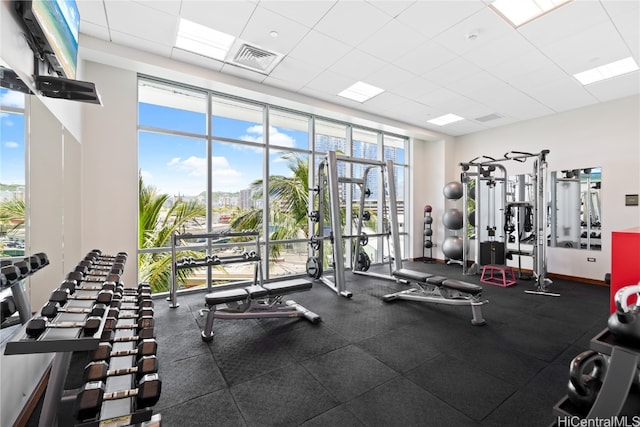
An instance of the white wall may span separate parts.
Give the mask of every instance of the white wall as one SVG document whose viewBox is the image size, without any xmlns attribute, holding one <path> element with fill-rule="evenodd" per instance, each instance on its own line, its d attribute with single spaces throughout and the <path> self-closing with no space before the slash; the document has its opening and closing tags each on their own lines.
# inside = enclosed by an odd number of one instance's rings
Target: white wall
<svg viewBox="0 0 640 427">
<path fill-rule="evenodd" d="M 127 252 L 129 256 L 123 279 L 124 283 L 129 286 L 135 286 L 137 278 L 137 261 L 138 169 L 137 157 L 138 153 L 137 136 L 137 73 L 87 61 L 84 65 L 84 78 L 94 82 L 99 89 L 103 106 L 88 104 L 83 109 L 82 147 L 81 162 L 82 168 L 82 222 L 81 231 L 82 249 L 84 253 L 96 248 L 108 254 L 115 254 L 121 251 Z"/>
<path fill-rule="evenodd" d="M 477 156 L 484 155 L 499 157 L 508 151 L 517 150 L 532 152 L 549 149 L 550 153 L 548 157 L 549 171 L 602 166 L 602 251 L 589 251 L 560 248 L 548 248 L 548 272 L 603 281 L 604 274 L 610 271 L 611 231 L 640 226 L 640 211 L 638 207 L 624 207 L 624 194 L 640 194 L 640 97 L 634 96 L 550 116 L 456 138 L 454 153 L 455 163 L 468 161 Z M 515 174 L 524 167 L 523 172 L 530 173 L 533 167 L 531 161 L 526 165 L 520 165 L 515 162 L 509 162 L 505 164 L 509 174 Z M 596 262 L 587 262 L 587 257 L 596 257 Z M 457 166 L 449 164 L 453 169 Z"/>
</svg>

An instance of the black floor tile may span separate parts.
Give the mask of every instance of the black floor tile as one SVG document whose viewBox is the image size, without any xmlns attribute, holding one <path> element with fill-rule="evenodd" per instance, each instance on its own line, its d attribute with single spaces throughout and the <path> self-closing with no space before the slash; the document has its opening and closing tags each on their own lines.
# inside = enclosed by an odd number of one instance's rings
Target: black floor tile
<svg viewBox="0 0 640 427">
<path fill-rule="evenodd" d="M 331 351 L 348 345 L 348 341 L 335 332 L 322 324 L 307 328 L 298 328 L 288 332 L 282 333 L 276 336 L 276 340 L 287 349 L 296 361 L 302 361 Z"/>
<path fill-rule="evenodd" d="M 346 407 L 346 405 L 341 405 L 323 413 L 302 424 L 305 427 L 324 427 L 329 426 L 352 427 L 362 427 L 365 425 L 357 419 Z"/>
<path fill-rule="evenodd" d="M 407 373 L 407 378 L 450 405 L 477 421 L 482 420 L 512 394 L 517 390 L 516 386 L 478 370 L 468 361 L 464 362 L 450 356 L 442 355 L 423 364 Z"/>
<path fill-rule="evenodd" d="M 336 406 L 338 402 L 303 368 L 298 365 L 291 365 L 268 373 L 238 385 L 231 387 L 231 392 L 248 426 L 282 426 L 299 425 L 305 421 L 313 418 Z"/>
<path fill-rule="evenodd" d="M 228 389 L 223 389 L 197 397 L 187 401 L 171 407 L 170 410 L 162 411 L 161 416 L 162 427 L 194 427 L 199 426 L 244 427 L 246 425 Z"/>
<path fill-rule="evenodd" d="M 167 363 L 159 362 L 159 374 L 162 381 L 162 389 L 160 399 L 154 408 L 160 411 L 190 400 L 196 397 L 204 395 L 225 388 L 226 384 L 210 353 L 207 353 L 187 359 L 183 359 L 173 362 Z"/>
<path fill-rule="evenodd" d="M 398 375 L 396 372 L 356 346 L 351 345 L 302 362 L 303 366 L 334 396 L 341 402 L 345 402 Z"/>
<path fill-rule="evenodd" d="M 475 426 L 477 423 L 449 405 L 405 378 L 398 377 L 347 403 L 347 408 L 360 420 L 367 426 L 376 427 L 398 427 L 421 426 L 447 427 L 454 426 Z"/>
</svg>

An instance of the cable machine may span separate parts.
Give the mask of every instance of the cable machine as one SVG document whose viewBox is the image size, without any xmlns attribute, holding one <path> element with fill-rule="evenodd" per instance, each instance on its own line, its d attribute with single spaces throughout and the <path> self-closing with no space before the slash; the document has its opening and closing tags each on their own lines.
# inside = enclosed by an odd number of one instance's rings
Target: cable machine
<svg viewBox="0 0 640 427">
<path fill-rule="evenodd" d="M 551 280 L 547 278 L 547 259 L 546 255 L 547 237 L 546 205 L 545 201 L 547 165 L 546 158 L 550 150 L 544 150 L 536 154 L 532 153 L 514 151 L 506 153 L 502 159 L 482 156 L 460 165 L 462 169 L 463 199 L 468 200 L 468 183 L 473 180 L 475 184 L 475 221 L 470 226 L 468 203 L 464 202 L 463 213 L 464 247 L 468 248 L 470 244 L 469 227 L 476 231 L 474 260 L 469 260 L 467 251 L 463 250 L 463 274 L 477 274 L 483 265 L 505 263 L 505 258 L 512 255 L 531 256 L 533 260 L 533 275 L 536 282 L 534 290 L 524 292 L 539 295 L 559 296 L 559 294 L 547 292 Z M 508 161 L 526 162 L 530 158 L 534 159 L 531 183 L 534 189 L 531 201 L 519 200 L 507 201 L 507 181 L 508 177 L 506 169 L 501 163 Z M 529 222 L 534 239 L 532 252 L 507 249 L 507 235 L 512 230 L 514 216 L 520 221 Z M 487 191 L 481 191 L 484 183 Z M 530 211 L 530 219 L 525 218 Z"/>
<path fill-rule="evenodd" d="M 311 211 L 309 215 L 311 220 L 315 225 L 309 242 L 311 255 L 307 261 L 307 272 L 310 277 L 319 280 L 340 295 L 349 298 L 353 295 L 346 289 L 343 241 L 348 241 L 346 248 L 348 257 L 351 261 L 351 269 L 354 274 L 368 275 L 395 281 L 392 275 L 393 271 L 401 269 L 402 265 L 398 227 L 395 185 L 393 174 L 393 163 L 390 159 L 384 162 L 341 155 L 331 150 L 318 166 L 318 186 L 312 189 L 316 199 L 311 204 L 317 208 Z M 368 234 L 363 231 L 363 224 L 370 216 L 365 209 L 366 198 L 371 194 L 371 190 L 366 187 L 369 174 L 373 169 L 379 169 L 383 189 L 381 202 L 378 206 L 378 213 L 384 219 L 378 222 L 378 232 Z M 360 191 L 355 234 L 344 234 L 342 228 L 342 216 L 340 200 L 340 184 L 356 185 Z M 367 272 L 371 264 L 371 259 L 363 249 L 368 243 L 370 237 L 382 237 L 387 239 L 389 275 Z M 362 178 L 338 176 L 338 164 L 359 165 L 365 166 Z M 325 241 L 329 241 L 331 246 L 332 259 L 328 264 L 333 267 L 333 280 L 323 273 L 325 254 Z M 330 226 L 325 230 L 325 210 L 327 201 Z M 351 217 L 347 211 L 347 218 Z"/>
</svg>

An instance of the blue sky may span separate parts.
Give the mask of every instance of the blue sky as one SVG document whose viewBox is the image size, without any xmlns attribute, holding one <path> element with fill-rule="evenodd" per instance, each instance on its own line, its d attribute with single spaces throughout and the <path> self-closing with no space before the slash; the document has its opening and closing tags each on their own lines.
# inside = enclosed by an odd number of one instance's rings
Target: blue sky
<svg viewBox="0 0 640 427">
<path fill-rule="evenodd" d="M 206 189 L 206 172 L 207 168 L 205 140 L 187 137 L 141 132 L 139 136 L 139 167 L 144 181 L 158 188 L 159 191 L 170 194 L 180 194 L 190 196 L 198 194 Z M 249 146 L 213 141 L 213 190 L 235 192 L 248 188 L 251 182 L 263 177 L 264 148 L 259 146 Z M 141 125 L 193 133 L 202 135 L 206 133 L 206 115 L 197 113 L 141 103 L 139 112 Z M 308 134 L 304 132 L 271 127 L 270 132 L 270 143 L 284 148 L 280 150 L 271 150 L 269 157 L 270 174 L 290 176 L 291 173 L 282 157 L 290 147 L 308 148 Z M 259 144 L 263 143 L 263 124 L 214 116 L 212 127 L 214 136 L 253 142 Z"/>
<path fill-rule="evenodd" d="M 24 116 L 21 114 L 12 114 L 1 112 L 0 115 L 0 182 L 4 184 L 25 184 L 25 158 L 24 135 Z M 0 105 L 17 107 L 24 108 L 24 96 L 22 93 L 9 91 L 0 87 Z"/>
</svg>

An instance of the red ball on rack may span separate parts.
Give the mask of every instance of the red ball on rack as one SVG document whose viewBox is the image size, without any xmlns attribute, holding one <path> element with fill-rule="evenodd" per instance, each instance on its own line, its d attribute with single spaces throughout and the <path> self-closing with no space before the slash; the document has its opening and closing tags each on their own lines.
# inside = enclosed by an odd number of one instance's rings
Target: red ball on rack
<svg viewBox="0 0 640 427">
<path fill-rule="evenodd" d="M 424 212 L 432 212 L 432 206 L 430 205 L 425 205 L 424 208 Z"/>
</svg>

